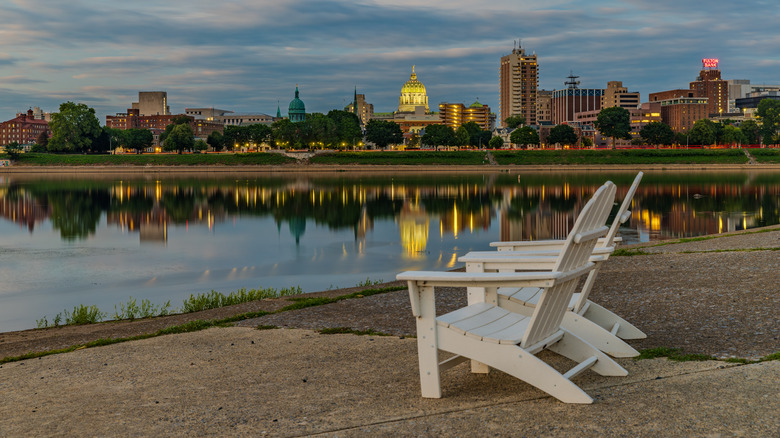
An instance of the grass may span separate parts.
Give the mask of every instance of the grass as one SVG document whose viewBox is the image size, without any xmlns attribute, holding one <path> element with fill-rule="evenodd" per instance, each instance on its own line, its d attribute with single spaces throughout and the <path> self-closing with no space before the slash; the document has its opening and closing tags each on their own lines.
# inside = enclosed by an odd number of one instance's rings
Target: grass
<svg viewBox="0 0 780 438">
<path fill-rule="evenodd" d="M 392 287 L 369 289 L 335 297 L 324 297 L 302 298 L 293 298 L 294 304 L 286 306 L 279 310 L 279 312 L 286 311 L 303 309 L 304 308 L 334 303 L 343 300 L 348 299 L 361 298 L 373 295 L 394 291 L 406 289 L 406 286 L 390 286 Z"/>
<path fill-rule="evenodd" d="M 364 335 L 375 336 L 392 336 L 391 334 L 380 332 L 375 331 L 370 329 L 368 330 L 358 330 L 347 327 L 336 327 L 332 328 L 326 328 L 317 330 L 318 333 L 327 335 L 334 334 L 350 334 L 362 336 Z"/>
<path fill-rule="evenodd" d="M 759 163 L 780 163 L 780 150 L 776 149 L 750 149 L 749 152 L 756 160 Z"/>
<path fill-rule="evenodd" d="M 732 358 L 720 359 L 716 357 L 704 354 L 682 354 L 680 348 L 661 347 L 646 349 L 640 351 L 640 355 L 633 359 L 638 360 L 660 358 L 666 358 L 673 361 L 683 362 L 694 361 L 707 361 L 711 360 L 720 361 L 731 363 L 748 364 L 763 362 L 780 360 L 780 352 L 773 353 L 760 358 L 756 360 L 751 360 L 743 358 Z"/>
<path fill-rule="evenodd" d="M 170 308 L 170 300 L 160 306 L 153 305 L 148 299 L 143 299 L 140 306 L 136 305 L 136 300 L 130 297 L 127 303 L 120 303 L 120 308 L 119 310 L 115 304 L 115 310 L 113 316 L 112 316 L 114 320 L 120 320 L 127 319 L 131 321 L 138 319 L 142 319 L 157 316 L 165 316 L 169 314 Z"/>
<path fill-rule="evenodd" d="M 175 313 L 190 313 L 233 305 L 268 298 L 276 298 L 295 295 L 304 293 L 300 287 L 295 287 L 278 289 L 272 288 L 252 289 L 248 291 L 244 288 L 226 295 L 213 290 L 209 293 L 192 295 L 183 302 L 183 307 L 179 310 L 171 308 L 169 301 L 160 306 L 152 304 L 148 299 L 142 299 L 140 307 L 136 300 L 130 297 L 127 303 L 121 303 L 114 306 L 113 320 L 131 320 L 163 316 Z M 70 325 L 91 324 L 103 321 L 108 315 L 94 306 L 78 305 L 71 313 L 66 310 L 57 314 L 50 324 L 46 316 L 36 322 L 38 328 L 58 327 L 62 325 Z"/>
<path fill-rule="evenodd" d="M 190 297 L 184 301 L 181 313 L 188 313 L 217 308 L 268 298 L 277 298 L 286 296 L 295 295 L 303 293 L 302 289 L 299 287 L 283 288 L 279 290 L 272 288 L 262 289 L 253 289 L 248 291 L 244 288 L 232 293 L 225 295 L 219 292 L 213 290 L 209 293 L 205 294 L 190 295 Z"/>
<path fill-rule="evenodd" d="M 635 248 L 618 248 L 611 254 L 614 256 L 626 256 L 651 255 L 654 253 L 649 253 L 641 250 L 646 248 L 650 248 L 683 243 L 697 242 L 727 237 L 765 233 L 769 232 L 780 231 L 780 228 L 774 227 L 770 227 L 753 231 L 745 231 L 740 233 L 736 233 L 704 236 L 671 240 Z M 724 252 L 741 251 L 763 251 L 767 250 L 772 251 L 780 250 L 780 248 L 770 247 L 765 248 L 729 249 L 722 250 L 700 251 L 684 251 L 680 253 Z"/>
<path fill-rule="evenodd" d="M 64 319 L 64 325 L 79 325 L 96 323 L 102 321 L 106 314 L 100 311 L 97 306 L 86 306 L 82 304 L 82 305 L 75 306 L 71 313 L 64 309 L 62 313 L 58 313 L 54 318 L 51 326 L 56 327 L 60 326 Z M 36 321 L 38 328 L 45 328 L 50 327 L 50 325 L 45 315 L 41 320 Z"/>
<path fill-rule="evenodd" d="M 740 149 L 721 149 L 717 150 L 685 149 L 659 150 L 651 149 L 629 150 L 548 150 L 494 151 L 493 156 L 498 165 L 558 165 L 611 164 L 746 164 L 748 159 Z"/>
<path fill-rule="evenodd" d="M 278 313 L 299 308 L 288 306 L 274 312 L 261 311 L 244 313 L 216 320 L 194 320 L 178 325 L 171 326 L 152 333 L 145 334 L 122 338 L 115 338 L 101 339 L 61 349 L 29 353 L 23 355 L 1 358 L 0 364 L 14 362 L 56 354 L 71 352 L 76 350 L 136 340 L 146 339 L 162 335 L 184 333 L 198 331 L 213 327 L 226 327 L 235 322 L 248 319 L 255 318 L 273 313 Z M 297 298 L 296 304 L 301 303 L 307 304 L 300 308 L 309 307 L 315 303 L 326 304 L 346 299 L 359 298 L 404 289 L 401 285 L 391 287 L 370 289 L 333 298 L 321 299 L 303 299 Z M 257 326 L 261 330 L 273 329 L 277 326 Z M 378 332 L 369 331 L 363 334 L 378 335 L 384 335 Z M 352 330 L 342 328 L 342 330 Z"/>
<path fill-rule="evenodd" d="M 339 152 L 319 154 L 309 159 L 311 164 L 331 164 L 338 165 L 357 164 L 380 165 L 480 165 L 487 164 L 487 153 L 482 151 L 372 151 L 370 152 Z"/>
<path fill-rule="evenodd" d="M 208 165 L 277 165 L 295 163 L 296 159 L 273 153 L 209 154 L 136 154 L 106 155 L 60 154 L 34 153 L 27 153 L 21 155 L 15 164 L 19 165 L 40 166 L 85 166 L 126 165 L 137 166 L 156 165 L 179 166 Z"/>
</svg>

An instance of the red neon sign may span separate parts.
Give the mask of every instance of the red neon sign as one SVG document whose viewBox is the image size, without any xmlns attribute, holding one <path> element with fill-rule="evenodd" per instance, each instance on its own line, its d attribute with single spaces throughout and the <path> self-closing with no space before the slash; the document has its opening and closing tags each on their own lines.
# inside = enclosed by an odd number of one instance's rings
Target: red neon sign
<svg viewBox="0 0 780 438">
<path fill-rule="evenodd" d="M 702 64 L 703 68 L 716 68 L 718 67 L 719 59 L 715 58 L 706 58 L 702 59 Z"/>
</svg>

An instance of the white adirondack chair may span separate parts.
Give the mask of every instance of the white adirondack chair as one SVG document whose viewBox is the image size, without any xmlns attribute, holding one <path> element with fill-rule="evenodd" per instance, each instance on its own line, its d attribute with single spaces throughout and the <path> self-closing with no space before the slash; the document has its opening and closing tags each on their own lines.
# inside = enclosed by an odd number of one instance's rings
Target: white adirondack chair
<svg viewBox="0 0 780 438">
<path fill-rule="evenodd" d="M 594 261 L 598 265 L 589 275 L 579 293 L 575 293 L 570 304 L 570 311 L 564 319 L 564 327 L 581 334 L 585 339 L 596 344 L 604 351 L 610 351 L 616 356 L 630 356 L 638 354 L 633 348 L 615 339 L 639 339 L 646 338 L 646 334 L 630 323 L 612 312 L 588 299 L 601 265 L 606 258 Z M 489 245 L 495 247 L 507 257 L 549 256 L 557 254 L 565 244 L 565 240 L 494 242 Z M 593 254 L 609 256 L 614 248 L 614 242 L 621 240 L 617 235 L 619 226 L 630 218 L 629 207 L 643 175 L 640 171 L 635 178 L 626 195 L 606 236 L 599 240 Z M 515 288 L 499 290 L 502 306 L 524 313 L 529 312 L 517 306 L 535 307 L 540 297 L 540 290 L 536 288 Z M 492 256 L 496 252 L 472 252 L 458 260 L 466 263 L 469 271 L 469 263 L 476 263 Z M 508 270 L 510 264 L 508 257 L 502 269 Z M 471 269 L 480 272 L 480 267 L 472 265 Z M 520 262 L 517 269 L 525 269 Z M 607 332 L 613 337 L 606 336 Z"/>
<path fill-rule="evenodd" d="M 501 370 L 534 386 L 567 403 L 592 403 L 592 399 L 569 379 L 590 368 L 601 375 L 624 376 L 628 373 L 607 355 L 560 326 L 576 285 L 580 278 L 595 267 L 589 260 L 597 239 L 609 230 L 604 224 L 614 199 L 615 187 L 609 182 L 598 190 L 582 211 L 556 259 L 552 270 L 539 272 L 483 273 L 409 271 L 398 274 L 397 279 L 407 281 L 413 314 L 416 318 L 422 397 L 440 398 L 442 394 L 440 376 L 441 372 L 469 359 L 481 362 L 484 366 L 472 367 L 472 372 L 488 372 L 488 366 Z M 485 291 L 482 300 L 436 318 L 434 293 L 436 287 L 452 287 L 478 287 Z M 541 296 L 531 317 L 498 307 L 498 289 L 504 287 L 541 287 Z M 534 355 L 547 348 L 579 363 L 563 375 Z M 456 356 L 439 363 L 439 350 L 452 353 Z"/>
</svg>

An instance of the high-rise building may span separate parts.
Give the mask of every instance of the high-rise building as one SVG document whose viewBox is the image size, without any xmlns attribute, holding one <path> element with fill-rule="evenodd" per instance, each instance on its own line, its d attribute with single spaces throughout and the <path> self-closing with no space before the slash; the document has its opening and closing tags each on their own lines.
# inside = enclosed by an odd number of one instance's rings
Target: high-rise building
<svg viewBox="0 0 780 438">
<path fill-rule="evenodd" d="M 512 116 L 522 116 L 528 125 L 538 124 L 537 111 L 538 66 L 536 54 L 527 55 L 522 47 L 517 47 L 512 49 L 512 53 L 501 58 L 500 67 L 500 90 L 499 123 L 503 126 L 504 120 Z"/>
<path fill-rule="evenodd" d="M 132 102 L 131 109 L 137 109 L 140 116 L 165 115 L 169 115 L 171 114 L 167 99 L 167 92 L 163 91 L 152 91 L 150 92 L 139 92 L 139 102 Z"/>
<path fill-rule="evenodd" d="M 551 103 L 552 123 L 557 125 L 576 121 L 575 114 L 580 112 L 593 111 L 601 110 L 602 97 L 604 93 L 604 89 L 583 89 L 579 88 L 578 76 L 571 74 L 565 84 L 568 88 L 553 91 Z"/>
<path fill-rule="evenodd" d="M 372 117 L 373 119 L 374 109 L 373 104 L 367 103 L 364 94 L 357 94 L 355 89 L 354 99 L 352 103 L 347 106 L 346 110 L 353 113 L 357 115 L 362 125 L 365 126 Z"/>
<path fill-rule="evenodd" d="M 624 87 L 621 81 L 609 81 L 602 97 L 601 108 L 618 107 L 629 109 L 636 109 L 640 103 L 640 92 L 628 92 L 628 88 Z"/>
<path fill-rule="evenodd" d="M 697 97 L 706 97 L 708 100 L 708 115 L 718 115 L 728 112 L 728 85 L 727 81 L 721 79 L 721 72 L 717 69 L 718 63 L 718 59 L 702 59 L 702 69 L 695 81 L 690 83 L 690 89 L 697 91 Z"/>
<path fill-rule="evenodd" d="M 439 116 L 441 123 L 456 129 L 462 125 L 469 122 L 474 122 L 478 124 L 482 130 L 486 130 L 490 129 L 490 106 L 475 102 L 468 107 L 461 103 L 443 103 L 439 104 Z"/>
</svg>

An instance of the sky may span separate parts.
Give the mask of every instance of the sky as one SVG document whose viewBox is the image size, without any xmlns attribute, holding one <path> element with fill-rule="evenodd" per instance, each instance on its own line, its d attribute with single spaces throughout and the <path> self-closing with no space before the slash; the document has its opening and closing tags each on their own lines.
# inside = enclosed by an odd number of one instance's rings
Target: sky
<svg viewBox="0 0 780 438">
<path fill-rule="evenodd" d="M 130 1 L 98 0 L 0 0 L 0 120 L 7 120 L 33 106 L 54 112 L 67 100 L 92 106 L 102 124 L 106 116 L 125 111 L 142 91 L 166 91 L 173 114 L 184 112 L 185 107 L 212 107 L 243 113 L 276 114 L 278 101 L 284 116 L 297 84 L 308 113 L 344 108 L 351 101 L 355 87 L 378 112 L 396 111 L 400 92 L 414 64 L 419 80 L 425 85 L 432 111 L 442 102 L 470 104 L 477 100 L 498 113 L 499 58 L 509 53 L 518 40 L 527 53 L 538 54 L 540 89 L 560 89 L 571 71 L 580 78 L 582 88 L 605 88 L 607 81 L 619 80 L 631 91 L 640 91 L 643 102 L 651 92 L 687 87 L 700 71 L 702 58 L 719 58 L 723 79 L 750 79 L 753 84 L 780 84 L 780 9 L 775 1 L 677 0 L 576 1 L 474 0 L 318 0 Z"/>
</svg>

